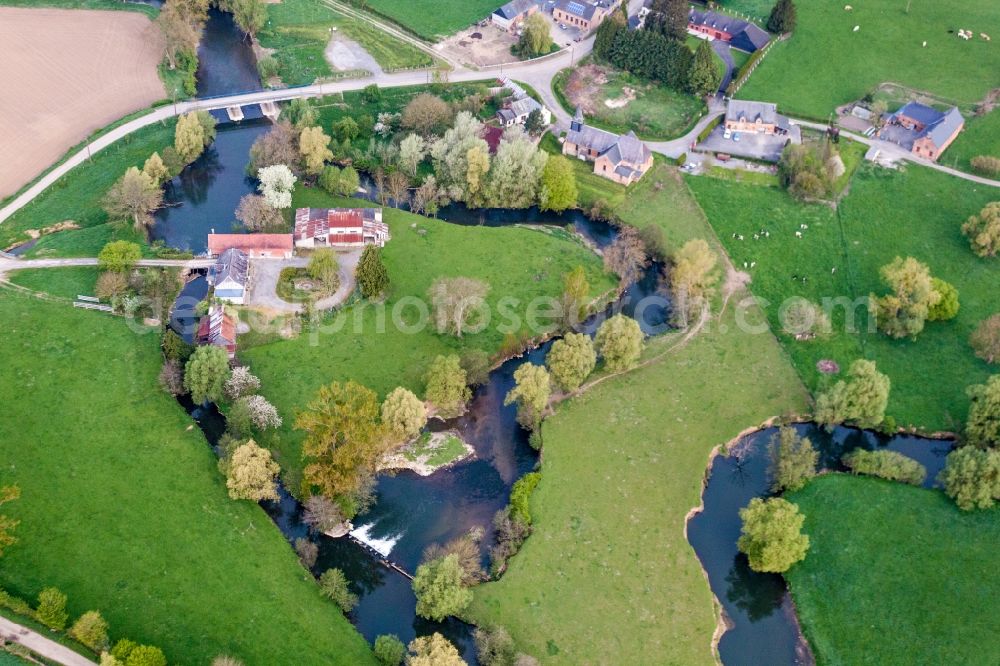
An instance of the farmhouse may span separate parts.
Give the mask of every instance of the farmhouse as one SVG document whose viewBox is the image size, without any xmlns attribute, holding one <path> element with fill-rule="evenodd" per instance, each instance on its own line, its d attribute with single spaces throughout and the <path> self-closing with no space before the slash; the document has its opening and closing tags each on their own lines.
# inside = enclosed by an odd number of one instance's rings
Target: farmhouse
<svg viewBox="0 0 1000 666">
<path fill-rule="evenodd" d="M 493 12 L 490 17 L 490 21 L 499 28 L 506 31 L 513 31 L 517 30 L 528 16 L 538 11 L 538 4 L 533 0 L 512 0 Z"/>
<path fill-rule="evenodd" d="M 770 39 L 770 35 L 758 26 L 745 20 L 712 11 L 701 11 L 692 8 L 689 13 L 688 24 L 689 32 L 728 42 L 734 48 L 750 53 L 754 52 L 766 46 Z"/>
<path fill-rule="evenodd" d="M 231 359 L 235 356 L 237 332 L 235 322 L 232 317 L 225 313 L 223 307 L 213 304 L 206 315 L 201 318 L 196 337 L 197 345 L 214 345 L 224 348 Z"/>
<path fill-rule="evenodd" d="M 788 118 L 777 113 L 775 104 L 763 102 L 736 100 L 731 100 L 728 104 L 725 119 L 725 129 L 740 132 L 752 132 L 773 135 L 788 135 L 790 125 Z"/>
<path fill-rule="evenodd" d="M 931 160 L 937 160 L 940 155 L 955 139 L 964 127 L 964 119 L 958 109 L 954 107 L 944 113 L 926 105 L 915 102 L 909 102 L 888 117 L 888 124 L 880 131 L 879 136 L 896 142 L 904 147 L 908 147 L 913 154 Z M 909 134 L 900 135 L 893 132 L 900 127 Z"/>
<path fill-rule="evenodd" d="M 291 258 L 293 251 L 292 234 L 271 234 L 256 233 L 252 234 L 208 234 L 208 256 L 218 257 L 226 250 L 232 248 L 238 249 L 250 258 Z"/>
<path fill-rule="evenodd" d="M 548 126 L 551 122 L 551 112 L 527 93 L 520 85 L 505 76 L 500 81 L 500 90 L 508 90 L 512 94 L 504 103 L 503 107 L 497 111 L 496 116 L 500 125 L 505 127 L 517 124 L 524 124 L 530 114 L 536 110 L 540 113 L 543 124 Z"/>
<path fill-rule="evenodd" d="M 557 22 L 568 24 L 577 28 L 583 33 L 596 29 L 603 21 L 618 5 L 620 0 L 558 0 L 553 10 L 553 17 Z"/>
<path fill-rule="evenodd" d="M 294 239 L 296 247 L 331 247 L 348 248 L 369 245 L 383 246 L 390 238 L 389 226 L 382 222 L 382 208 L 336 208 L 330 209 L 308 208 L 296 209 Z"/>
<path fill-rule="evenodd" d="M 582 110 L 578 108 L 563 143 L 562 152 L 594 163 L 594 173 L 624 185 L 628 185 L 639 180 L 652 165 L 653 159 L 651 150 L 631 132 L 623 136 L 585 125 L 583 121 Z"/>
<path fill-rule="evenodd" d="M 220 300 L 236 304 L 243 304 L 248 281 L 249 260 L 246 253 L 236 248 L 230 248 L 223 251 L 219 256 L 215 264 L 209 268 L 207 281 L 215 290 L 215 296 Z"/>
</svg>

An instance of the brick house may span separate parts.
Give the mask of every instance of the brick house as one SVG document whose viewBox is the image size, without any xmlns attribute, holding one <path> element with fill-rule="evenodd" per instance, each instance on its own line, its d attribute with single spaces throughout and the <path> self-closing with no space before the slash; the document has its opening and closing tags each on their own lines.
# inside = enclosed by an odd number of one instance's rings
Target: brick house
<svg viewBox="0 0 1000 666">
<path fill-rule="evenodd" d="M 764 30 L 752 23 L 742 19 L 711 11 L 701 11 L 692 8 L 689 13 L 688 22 L 688 31 L 706 36 L 710 38 L 728 42 L 731 47 L 750 53 L 757 51 L 767 45 L 770 40 L 770 35 Z"/>
<path fill-rule="evenodd" d="M 538 4 L 533 0 L 512 0 L 493 12 L 490 17 L 491 23 L 503 30 L 510 32 L 519 29 L 527 17 L 538 11 Z"/>
<path fill-rule="evenodd" d="M 638 181 L 652 165 L 653 159 L 651 150 L 631 132 L 623 136 L 585 125 L 581 109 L 577 109 L 562 147 L 563 154 L 594 162 L 594 173 L 626 186 Z"/>
<path fill-rule="evenodd" d="M 620 0 L 558 0 L 553 10 L 553 17 L 557 22 L 567 24 L 577 28 L 582 32 L 586 33 L 597 28 L 612 11 L 620 4 Z"/>
<path fill-rule="evenodd" d="M 729 100 L 724 120 L 726 129 L 731 131 L 768 134 L 773 135 L 784 135 L 788 133 L 790 125 L 787 118 L 777 113 L 775 104 L 763 102 L 736 100 Z"/>
<path fill-rule="evenodd" d="M 266 234 L 262 233 L 242 234 L 213 234 L 208 234 L 208 254 L 213 257 L 217 257 L 230 248 L 235 248 L 246 254 L 248 258 L 291 258 L 293 251 L 292 234 Z"/>
<path fill-rule="evenodd" d="M 382 208 L 336 208 L 330 209 L 308 208 L 298 208 L 295 217 L 295 229 L 293 234 L 295 246 L 308 248 L 319 247 L 350 248 L 371 245 L 382 247 L 390 238 L 389 226 L 382 222 Z"/>
<path fill-rule="evenodd" d="M 911 152 L 917 156 L 936 161 L 941 154 L 955 139 L 964 127 L 964 118 L 956 107 L 943 112 L 926 105 L 915 102 L 909 102 L 887 118 L 889 123 L 916 132 L 916 137 L 913 141 Z"/>
<path fill-rule="evenodd" d="M 196 336 L 197 345 L 215 345 L 225 349 L 230 359 L 234 358 L 237 347 L 236 340 L 237 336 L 236 325 L 232 317 L 225 313 L 222 306 L 212 305 L 206 315 L 201 318 Z"/>
</svg>

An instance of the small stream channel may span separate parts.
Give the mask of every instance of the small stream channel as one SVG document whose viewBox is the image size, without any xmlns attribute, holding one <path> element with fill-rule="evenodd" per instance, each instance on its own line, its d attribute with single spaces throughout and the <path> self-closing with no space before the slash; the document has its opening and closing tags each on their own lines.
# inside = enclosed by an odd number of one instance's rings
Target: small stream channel
<svg viewBox="0 0 1000 666">
<path fill-rule="evenodd" d="M 703 492 L 703 510 L 692 517 L 687 524 L 687 536 L 707 573 L 712 591 L 722 606 L 729 625 L 718 646 L 721 659 L 726 666 L 808 664 L 814 661 L 800 630 L 788 589 L 782 576 L 755 572 L 750 569 L 747 559 L 735 546 L 742 527 L 738 512 L 754 498 L 770 496 L 769 441 L 778 428 L 768 428 L 748 435 L 732 447 L 739 455 L 716 456 L 711 463 L 708 480 Z M 838 426 L 831 434 L 811 423 L 793 426 L 801 435 L 809 438 L 820 453 L 819 468 L 843 472 L 840 460 L 843 454 L 856 448 L 893 450 L 916 460 L 927 468 L 926 487 L 933 487 L 953 442 L 905 435 L 887 437 L 868 431 Z"/>
</svg>

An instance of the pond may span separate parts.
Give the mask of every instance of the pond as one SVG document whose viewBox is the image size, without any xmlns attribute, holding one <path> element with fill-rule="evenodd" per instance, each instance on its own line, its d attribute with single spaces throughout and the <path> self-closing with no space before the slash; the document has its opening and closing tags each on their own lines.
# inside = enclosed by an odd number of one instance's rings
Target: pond
<svg viewBox="0 0 1000 666">
<path fill-rule="evenodd" d="M 242 196 L 256 191 L 256 181 L 248 177 L 245 171 L 249 158 L 249 150 L 256 138 L 269 130 L 271 124 L 267 119 L 244 121 L 238 124 L 222 123 L 218 125 L 216 139 L 199 158 L 166 184 L 163 207 L 156 212 L 150 234 L 152 240 L 163 240 L 167 246 L 200 254 L 207 250 L 207 234 L 212 233 L 239 233 L 244 231 L 235 219 L 235 211 Z"/>
<path fill-rule="evenodd" d="M 723 635 L 719 644 L 720 658 L 726 666 L 758 664 L 780 665 L 813 663 L 813 658 L 799 628 L 790 596 L 782 575 L 753 572 L 735 545 L 742 529 L 738 512 L 754 498 L 770 496 L 768 443 L 777 428 L 768 428 L 751 434 L 732 447 L 734 455 L 716 457 L 711 464 L 709 479 L 703 493 L 703 510 L 691 518 L 687 526 L 687 536 L 707 573 L 712 591 L 721 604 L 731 626 Z M 901 435 L 889 438 L 869 431 L 840 427 L 829 433 L 811 423 L 793 426 L 800 434 L 809 438 L 820 453 L 820 468 L 843 470 L 839 460 L 844 453 L 856 448 L 893 450 L 915 459 L 928 469 L 926 487 L 933 487 L 952 442 Z"/>
</svg>

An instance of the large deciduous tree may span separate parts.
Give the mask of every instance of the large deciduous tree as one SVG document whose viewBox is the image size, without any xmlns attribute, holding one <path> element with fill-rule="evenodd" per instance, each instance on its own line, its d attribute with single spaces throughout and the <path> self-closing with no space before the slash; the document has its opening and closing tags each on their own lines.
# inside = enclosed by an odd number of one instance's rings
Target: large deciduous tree
<svg viewBox="0 0 1000 666">
<path fill-rule="evenodd" d="M 548 20 L 541 13 L 537 12 L 527 17 L 522 26 L 522 30 L 517 49 L 522 56 L 533 57 L 547 53 L 552 42 Z"/>
<path fill-rule="evenodd" d="M 174 71 L 183 55 L 193 56 L 197 51 L 202 34 L 203 24 L 191 21 L 182 9 L 179 2 L 172 0 L 165 3 L 156 19 L 156 23 L 164 37 L 165 53 L 169 68 Z"/>
<path fill-rule="evenodd" d="M 118 273 L 128 273 L 142 257 L 141 247 L 136 243 L 128 241 L 120 240 L 107 243 L 98 254 L 98 266 L 103 271 L 110 271 Z"/>
<path fill-rule="evenodd" d="M 782 573 L 786 571 L 794 564 L 805 558 L 810 544 L 808 536 L 801 533 L 804 517 L 799 511 L 798 506 L 781 498 L 762 499 L 754 498 L 747 507 L 740 510 L 740 517 L 742 521 L 742 533 L 737 543 L 739 550 L 748 556 L 751 569 L 761 572 Z"/>
<path fill-rule="evenodd" d="M 970 337 L 970 344 L 978 357 L 991 364 L 996 363 L 1000 358 L 1000 313 L 993 315 L 980 323 Z"/>
<path fill-rule="evenodd" d="M 461 657 L 457 649 L 445 638 L 439 633 L 435 632 L 434 634 L 415 638 L 408 646 L 410 653 L 406 659 L 406 666 L 465 666 L 466 662 Z"/>
<path fill-rule="evenodd" d="M 284 226 L 284 219 L 280 211 L 272 207 L 262 195 L 254 194 L 247 194 L 240 198 L 239 204 L 235 212 L 235 217 L 247 231 L 256 232 L 271 230 L 276 230 Z"/>
<path fill-rule="evenodd" d="M 614 242 L 604 251 L 603 259 L 606 268 L 619 276 L 621 285 L 629 285 L 635 282 L 642 276 L 642 272 L 648 262 L 645 246 L 639 234 L 633 227 L 623 226 Z"/>
<path fill-rule="evenodd" d="M 416 437 L 427 422 L 427 417 L 425 405 L 417 396 L 407 389 L 402 387 L 398 387 L 387 395 L 382 404 L 381 411 L 382 420 L 396 441 L 405 441 Z"/>
<path fill-rule="evenodd" d="M 879 330 L 894 338 L 910 337 L 915 338 L 923 329 L 931 308 L 941 300 L 942 294 L 935 290 L 933 281 L 928 266 L 911 257 L 904 258 L 896 257 L 893 262 L 882 267 L 880 271 L 883 281 L 891 288 L 891 293 L 878 297 L 871 295 L 869 308 L 871 315 L 875 317 Z"/>
<path fill-rule="evenodd" d="M 417 170 L 420 164 L 424 159 L 427 153 L 427 143 L 419 134 L 411 133 L 401 141 L 400 146 L 399 162 L 401 167 L 412 177 L 416 176 Z"/>
<path fill-rule="evenodd" d="M 263 0 L 231 0 L 231 10 L 235 21 L 237 25 L 252 42 L 256 34 L 263 26 L 267 20 L 267 10 L 264 4 Z"/>
<path fill-rule="evenodd" d="M 438 97 L 429 93 L 421 93 L 413 98 L 404 108 L 401 120 L 403 127 L 413 130 L 425 136 L 432 134 L 446 126 L 451 119 L 451 109 L 445 101 Z"/>
<path fill-rule="evenodd" d="M 968 392 L 971 402 L 965 430 L 965 439 L 968 444 L 981 448 L 989 448 L 1000 449 L 1000 375 L 992 375 L 986 383 L 969 387 Z"/>
<path fill-rule="evenodd" d="M 954 500 L 959 508 L 966 511 L 974 509 L 989 509 L 993 507 L 996 500 L 1000 500 L 1000 450 L 992 449 L 985 450 L 970 446 L 963 446 L 948 454 L 945 467 L 939 475 L 939 479 L 943 485 L 946 494 Z"/>
<path fill-rule="evenodd" d="M 466 332 L 482 324 L 484 316 L 481 309 L 485 306 L 485 298 L 489 290 L 489 285 L 479 280 L 466 277 L 452 277 L 450 278 L 437 278 L 428 290 L 428 296 L 432 303 L 436 327 L 439 333 L 450 333 L 460 338 Z"/>
<path fill-rule="evenodd" d="M 1000 202 L 991 202 L 984 207 L 981 212 L 970 217 L 962 226 L 962 232 L 968 238 L 971 248 L 976 255 L 982 257 L 995 257 L 1000 251 Z"/>
<path fill-rule="evenodd" d="M 643 348 L 644 335 L 637 321 L 622 314 L 617 314 L 602 323 L 595 336 L 595 346 L 605 365 L 610 371 L 621 371 L 631 368 L 638 360 Z"/>
<path fill-rule="evenodd" d="M 773 492 L 795 491 L 801 489 L 815 474 L 819 455 L 808 438 L 803 438 L 792 427 L 783 427 L 771 437 L 769 445 L 771 460 L 770 466 L 771 488 Z"/>
<path fill-rule="evenodd" d="M 320 174 L 326 161 L 333 160 L 333 152 L 329 149 L 330 138 L 319 126 L 305 127 L 301 132 L 299 138 L 299 150 L 303 163 L 305 172 L 310 175 L 315 176 Z"/>
<path fill-rule="evenodd" d="M 152 213 L 162 205 L 163 193 L 159 186 L 148 176 L 135 167 L 130 167 L 120 179 L 105 194 L 102 204 L 104 209 L 112 220 L 130 220 L 136 230 L 145 232 L 152 221 Z"/>
<path fill-rule="evenodd" d="M 477 189 L 473 197 L 477 196 L 484 197 L 484 193 L 480 186 L 482 177 L 488 170 L 489 146 L 482 137 L 482 123 L 466 110 L 457 114 L 452 127 L 447 130 L 442 137 L 431 144 L 430 151 L 438 186 L 444 189 L 450 199 L 468 201 L 470 196 L 470 180 Z M 474 159 L 470 166 L 470 153 Z"/>
<path fill-rule="evenodd" d="M 320 577 L 319 581 L 321 592 L 330 599 L 345 613 L 349 613 L 357 604 L 359 599 L 357 595 L 350 591 L 348 580 L 342 570 L 338 568 L 332 568 L 325 571 Z"/>
<path fill-rule="evenodd" d="M 561 302 L 563 324 L 565 328 L 571 329 L 581 322 L 586 313 L 589 302 L 589 294 L 590 288 L 583 266 L 577 266 L 563 276 L 563 291 Z"/>
<path fill-rule="evenodd" d="M 674 255 L 671 276 L 671 289 L 673 297 L 674 320 L 684 328 L 707 307 L 719 277 L 716 269 L 717 257 L 705 240 L 693 239 L 684 244 Z"/>
<path fill-rule="evenodd" d="M 197 348 L 188 361 L 185 368 L 184 386 L 190 393 L 194 404 L 202 404 L 206 402 L 218 402 L 224 395 L 224 387 L 230 373 L 228 353 L 222 348 L 214 345 L 205 345 Z"/>
<path fill-rule="evenodd" d="M 462 585 L 463 572 L 457 555 L 454 554 L 419 565 L 412 584 L 417 600 L 416 612 L 418 616 L 440 622 L 449 616 L 458 615 L 467 608 L 472 599 L 472 592 Z"/>
<path fill-rule="evenodd" d="M 310 257 L 307 269 L 309 276 L 321 284 L 325 293 L 333 293 L 339 288 L 339 265 L 336 254 L 332 248 L 317 248 Z"/>
<path fill-rule="evenodd" d="M 505 130 L 489 171 L 488 199 L 495 207 L 516 208 L 524 208 L 535 204 L 538 200 L 542 175 L 549 155 L 537 147 L 519 126 Z"/>
<path fill-rule="evenodd" d="M 462 367 L 458 355 L 444 356 L 438 355 L 429 367 L 425 379 L 425 399 L 432 404 L 440 415 L 446 418 L 458 415 L 471 396 L 467 383 L 467 377 L 465 371 Z"/>
<path fill-rule="evenodd" d="M 529 363 L 525 363 L 518 367 L 514 374 L 515 386 L 507 394 L 504 401 L 504 405 L 517 404 L 517 420 L 522 427 L 531 430 L 537 429 L 540 424 L 551 394 L 550 376 L 545 367 Z"/>
<path fill-rule="evenodd" d="M 577 205 L 578 191 L 573 164 L 563 155 L 549 156 L 542 173 L 539 197 L 539 202 L 541 210 L 550 210 L 561 212 Z"/>
<path fill-rule="evenodd" d="M 304 471 L 305 490 L 316 489 L 329 498 L 350 497 L 363 490 L 370 482 L 378 461 L 386 449 L 387 439 L 383 428 L 378 420 L 380 407 L 375 392 L 353 381 L 344 383 L 334 382 L 320 388 L 316 396 L 296 418 L 294 428 L 304 432 L 303 457 L 306 463 Z"/>
<path fill-rule="evenodd" d="M 275 501 L 279 499 L 276 478 L 280 471 L 279 465 L 273 460 L 270 451 L 257 445 L 255 440 L 251 439 L 244 444 L 236 448 L 226 462 L 227 489 L 231 499 L 255 501 L 270 500 Z"/>
<path fill-rule="evenodd" d="M 297 179 L 288 166 L 283 164 L 278 164 L 261 168 L 258 172 L 258 178 L 260 183 L 258 188 L 268 204 L 275 209 L 285 209 L 291 206 L 293 188 Z"/>
<path fill-rule="evenodd" d="M 816 421 L 830 428 L 841 423 L 848 422 L 863 428 L 876 427 L 885 420 L 885 412 L 888 402 L 891 386 L 890 378 L 878 371 L 875 362 L 862 359 L 858 359 L 850 365 L 847 380 L 840 380 L 829 389 L 820 394 L 816 401 Z"/>
<path fill-rule="evenodd" d="M 585 334 L 569 333 L 563 338 L 555 342 L 546 358 L 546 363 L 553 378 L 559 387 L 566 391 L 572 391 L 578 388 L 596 366 L 596 352 L 591 338 Z"/>
<path fill-rule="evenodd" d="M 296 143 L 296 132 L 287 120 L 282 120 L 277 123 L 266 133 L 258 137 L 251 146 L 250 153 L 250 160 L 247 168 L 249 174 L 257 174 L 261 168 L 280 164 L 292 167 L 293 171 L 298 168 L 299 155 Z"/>
</svg>

